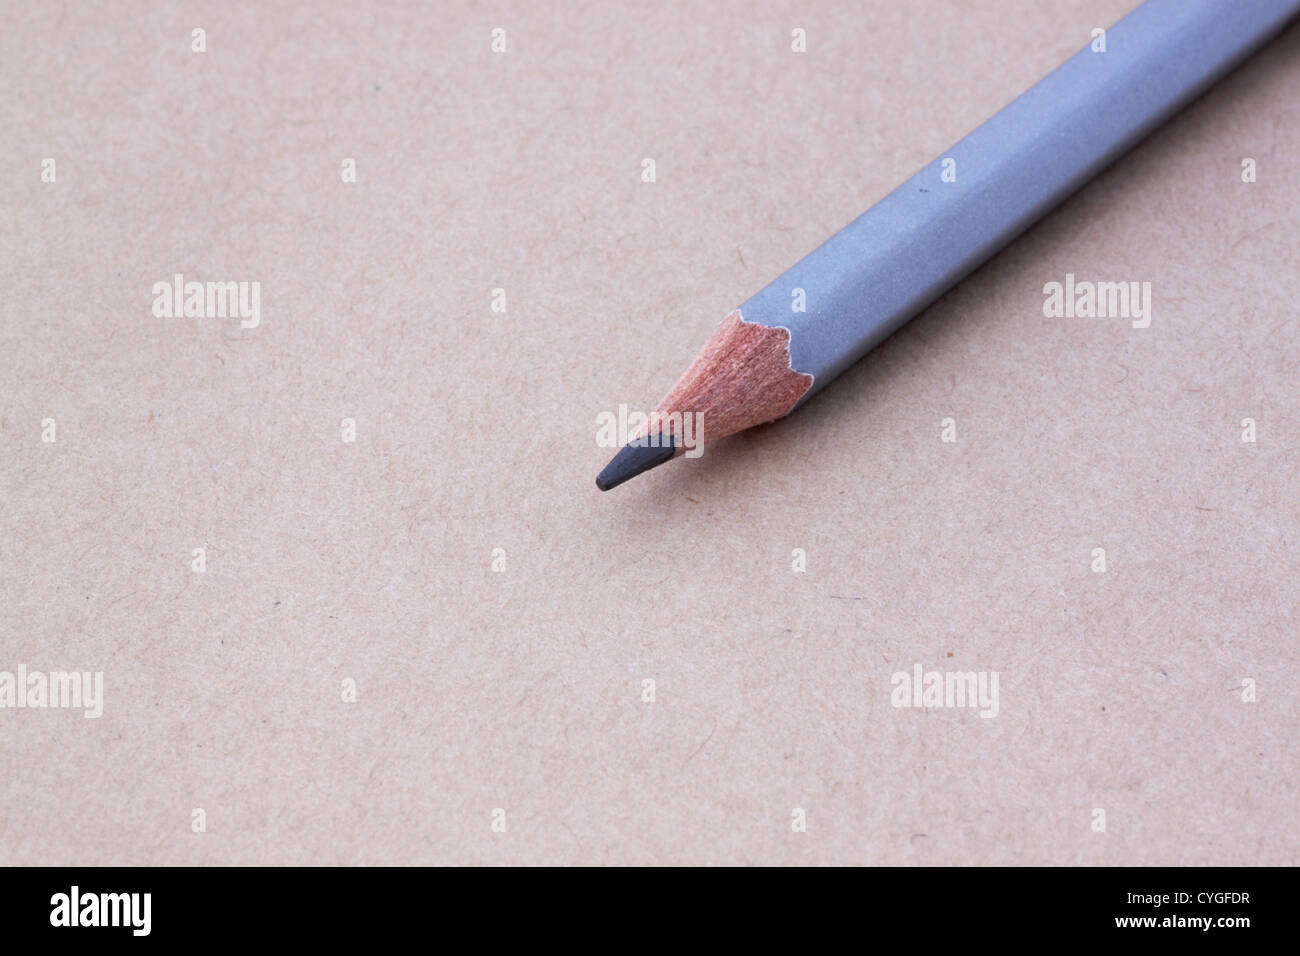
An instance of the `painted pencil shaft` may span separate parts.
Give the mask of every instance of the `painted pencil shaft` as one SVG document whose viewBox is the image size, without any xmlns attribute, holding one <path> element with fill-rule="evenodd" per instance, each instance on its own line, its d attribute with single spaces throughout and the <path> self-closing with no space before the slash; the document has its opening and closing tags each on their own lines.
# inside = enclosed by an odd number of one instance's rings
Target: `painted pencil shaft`
<svg viewBox="0 0 1300 956">
<path fill-rule="evenodd" d="M 790 331 L 790 368 L 814 377 L 800 404 L 1253 52 L 1300 11 L 1300 0 L 1149 0 L 1106 32 L 1104 53 L 1085 48 L 741 306 L 743 320 Z M 805 312 L 792 309 L 801 288 Z"/>
</svg>

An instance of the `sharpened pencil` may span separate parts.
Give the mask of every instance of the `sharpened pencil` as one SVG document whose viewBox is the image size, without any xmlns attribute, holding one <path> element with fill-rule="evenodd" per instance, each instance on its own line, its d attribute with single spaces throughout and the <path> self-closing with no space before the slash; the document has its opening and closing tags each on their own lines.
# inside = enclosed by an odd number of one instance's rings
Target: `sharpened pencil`
<svg viewBox="0 0 1300 956">
<path fill-rule="evenodd" d="M 1090 44 L 730 314 L 717 329 L 644 427 L 617 454 L 596 480 L 603 491 L 682 454 L 674 429 L 686 413 L 700 416 L 703 440 L 711 441 L 787 415 L 1262 46 L 1300 12 L 1300 0 L 1148 0 L 1106 32 L 1103 53 Z"/>
</svg>

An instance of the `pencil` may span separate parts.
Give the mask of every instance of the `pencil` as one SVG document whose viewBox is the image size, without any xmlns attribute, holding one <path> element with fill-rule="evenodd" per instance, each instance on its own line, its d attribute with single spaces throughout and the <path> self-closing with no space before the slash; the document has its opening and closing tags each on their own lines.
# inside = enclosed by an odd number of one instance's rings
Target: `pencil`
<svg viewBox="0 0 1300 956">
<path fill-rule="evenodd" d="M 685 415 L 700 424 L 694 442 L 712 441 L 788 414 L 1254 52 L 1300 11 L 1300 0 L 1148 0 L 987 121 L 727 316 L 662 402 L 596 479 L 604 491 L 684 453 L 692 439 L 681 426 Z"/>
</svg>

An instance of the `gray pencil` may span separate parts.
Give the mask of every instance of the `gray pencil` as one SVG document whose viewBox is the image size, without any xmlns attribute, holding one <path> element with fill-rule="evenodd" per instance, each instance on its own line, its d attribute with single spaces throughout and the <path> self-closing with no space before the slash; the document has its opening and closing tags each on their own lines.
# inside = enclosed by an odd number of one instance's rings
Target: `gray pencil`
<svg viewBox="0 0 1300 956">
<path fill-rule="evenodd" d="M 1300 12 L 1300 0 L 1148 0 L 1091 43 L 729 315 L 635 438 L 622 448 L 596 480 L 603 491 L 670 459 L 702 440 L 712 441 L 789 413 L 1254 52 Z"/>
</svg>

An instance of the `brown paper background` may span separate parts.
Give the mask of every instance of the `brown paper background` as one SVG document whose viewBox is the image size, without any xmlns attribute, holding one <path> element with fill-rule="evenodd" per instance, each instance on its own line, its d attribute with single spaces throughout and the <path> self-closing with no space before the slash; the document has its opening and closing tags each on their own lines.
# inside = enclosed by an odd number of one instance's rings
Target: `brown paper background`
<svg viewBox="0 0 1300 956">
<path fill-rule="evenodd" d="M 474 863 L 1296 864 L 1297 583 L 1300 29 L 1292 29 L 793 416 L 601 495 L 592 481 L 611 453 L 594 442 L 599 411 L 653 407 L 722 316 L 1133 7 L 1131 0 L 745 2 L 701 4 L 127 3 L 10 5 L 0 37 L 0 278 L 0 669 L 104 671 L 104 717 L 62 710 L 0 710 L 0 863 Z M 890 677 L 914 666 L 1000 673 L 1000 714 L 892 708 Z M 1152 282 L 1153 324 L 1042 317 L 1043 285 L 1065 277 Z M 262 323 L 153 317 L 151 285 L 179 271 L 192 280 L 260 281 Z M 1241 158 L 1257 159 L 1258 183 L 1240 182 Z M 207 53 L 189 52 L 193 27 L 207 30 Z M 793 27 L 807 30 L 808 53 L 790 52 Z M 57 183 L 40 182 L 42 158 L 57 159 Z M 488 50 L 496 26 L 507 29 L 508 53 Z M 342 158 L 356 158 L 358 183 L 341 182 Z M 494 287 L 506 289 L 508 313 L 489 310 Z M 943 418 L 956 419 L 957 443 L 939 441 Z M 640 182 L 642 158 L 656 159 L 657 182 Z M 1108 571 L 1091 572 L 1092 548 L 1106 548 Z M 1240 441 L 1245 417 L 1258 421 L 1258 442 Z"/>
</svg>

